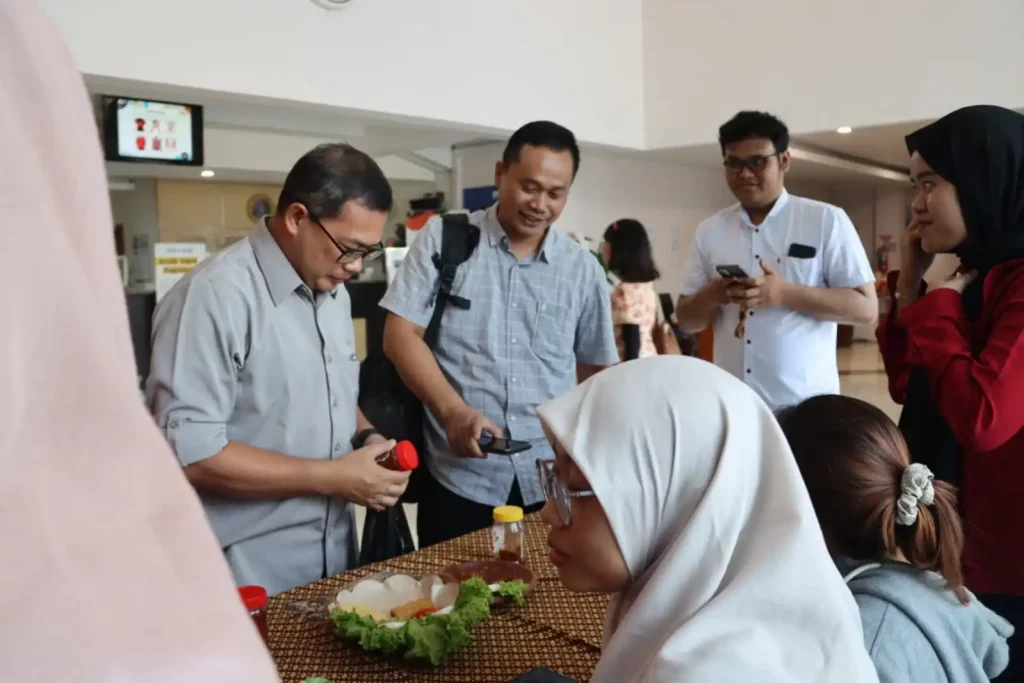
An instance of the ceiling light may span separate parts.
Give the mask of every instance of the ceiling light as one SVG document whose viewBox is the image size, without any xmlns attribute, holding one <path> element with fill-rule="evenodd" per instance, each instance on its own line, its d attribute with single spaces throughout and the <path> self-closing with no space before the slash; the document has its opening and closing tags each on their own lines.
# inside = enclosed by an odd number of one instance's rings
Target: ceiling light
<svg viewBox="0 0 1024 683">
<path fill-rule="evenodd" d="M 207 178 L 214 177 L 215 173 L 213 170 L 205 169 L 207 170 L 204 170 L 200 173 L 201 177 Z"/>
<path fill-rule="evenodd" d="M 853 132 L 852 128 L 848 126 L 840 126 L 836 131 L 837 133 L 842 134 L 849 134 Z"/>
</svg>

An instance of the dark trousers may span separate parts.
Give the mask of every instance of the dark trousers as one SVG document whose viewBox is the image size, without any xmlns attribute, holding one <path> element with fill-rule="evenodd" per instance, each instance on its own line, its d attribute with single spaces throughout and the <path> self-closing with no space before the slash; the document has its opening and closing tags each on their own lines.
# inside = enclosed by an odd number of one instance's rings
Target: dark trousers
<svg viewBox="0 0 1024 683">
<path fill-rule="evenodd" d="M 429 471 L 425 469 L 422 484 L 417 513 L 417 529 L 420 549 L 492 526 L 493 521 L 493 507 L 468 500 L 450 491 L 435 479 Z M 543 507 L 543 503 L 524 507 L 520 485 L 515 481 L 506 504 L 523 507 L 526 514 L 537 512 Z"/>
<path fill-rule="evenodd" d="M 1002 683 L 1019 683 L 1024 680 L 1024 597 L 989 594 L 978 594 L 978 599 L 987 607 L 1010 622 L 1015 627 L 1015 633 L 1008 641 L 1010 652 L 1009 667 L 997 678 L 992 680 Z"/>
</svg>

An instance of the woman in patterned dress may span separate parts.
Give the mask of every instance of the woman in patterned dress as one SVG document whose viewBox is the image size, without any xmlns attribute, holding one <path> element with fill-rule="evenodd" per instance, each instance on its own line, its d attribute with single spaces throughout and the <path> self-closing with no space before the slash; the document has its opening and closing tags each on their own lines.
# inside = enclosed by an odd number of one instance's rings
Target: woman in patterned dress
<svg viewBox="0 0 1024 683">
<path fill-rule="evenodd" d="M 606 265 L 619 281 L 614 290 L 611 299 L 615 335 L 620 357 L 624 361 L 658 355 L 653 336 L 654 327 L 661 321 L 658 296 L 653 283 L 661 276 L 654 263 L 651 244 L 644 226 L 636 219 L 621 219 L 611 224 L 606 230 L 603 238 L 602 255 Z"/>
</svg>

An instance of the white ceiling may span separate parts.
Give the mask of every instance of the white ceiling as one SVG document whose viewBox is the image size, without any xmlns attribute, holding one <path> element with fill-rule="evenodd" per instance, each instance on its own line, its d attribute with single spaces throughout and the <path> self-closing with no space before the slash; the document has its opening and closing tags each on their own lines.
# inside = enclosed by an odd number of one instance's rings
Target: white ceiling
<svg viewBox="0 0 1024 683">
<path fill-rule="evenodd" d="M 194 103 L 204 106 L 207 167 L 216 172 L 215 180 L 241 182 L 281 182 L 294 161 L 308 149 L 327 141 L 345 141 L 374 157 L 389 178 L 410 180 L 433 180 L 436 167 L 400 156 L 415 150 L 446 147 L 479 134 L 476 130 L 345 112 L 335 109 L 270 101 L 249 101 L 224 93 L 199 93 L 154 85 L 86 79 L 93 96 L 102 94 Z M 154 164 L 107 162 L 107 172 L 110 177 L 131 178 L 135 177 L 198 178 L 200 168 Z"/>
<path fill-rule="evenodd" d="M 155 85 L 89 79 L 90 92 L 196 103 L 204 105 L 205 123 L 208 129 L 221 131 L 222 135 L 269 134 L 281 138 L 294 138 L 294 145 L 280 147 L 295 155 L 291 147 L 316 144 L 316 140 L 344 140 L 388 164 L 397 173 L 409 170 L 409 154 L 430 148 L 445 150 L 457 143 L 483 139 L 502 139 L 502 135 L 469 126 L 446 125 L 399 117 L 386 117 L 307 104 L 299 106 L 292 103 L 262 99 L 257 101 L 225 93 L 194 92 Z M 833 152 L 844 157 L 898 169 L 905 168 L 907 159 L 902 137 L 920 126 L 922 121 L 860 129 L 844 136 L 832 131 L 801 135 L 794 140 L 794 146 L 806 145 L 817 152 Z M 866 186 L 890 185 L 904 180 L 874 177 L 863 168 L 837 160 L 833 163 L 819 156 L 816 161 L 795 158 L 789 178 L 802 183 L 847 184 Z M 717 143 L 684 148 L 625 153 L 666 162 L 717 168 L 722 163 Z M 217 169 L 217 180 L 279 182 L 294 159 L 282 160 L 276 169 L 252 171 L 235 162 L 232 168 Z M 196 177 L 197 169 L 138 164 L 108 164 L 108 173 L 125 176 Z"/>
<path fill-rule="evenodd" d="M 204 123 L 210 127 L 313 136 L 347 141 L 374 156 L 430 147 L 444 147 L 480 134 L 479 130 L 468 127 L 444 125 L 426 121 L 366 114 L 310 104 L 298 104 L 264 99 L 247 98 L 227 93 L 215 93 L 151 84 L 85 77 L 90 93 L 165 100 L 198 104 L 204 106 Z"/>
<path fill-rule="evenodd" d="M 834 131 L 827 131 L 797 136 L 795 140 L 796 144 L 805 143 L 830 150 L 842 155 L 899 168 L 906 168 L 908 164 L 908 155 L 904 140 L 905 136 L 928 124 L 931 120 L 921 120 L 853 130 L 850 134 L 840 134 Z M 1024 114 L 1024 109 L 1019 109 L 1020 113 Z"/>
<path fill-rule="evenodd" d="M 845 185 L 863 187 L 890 187 L 896 184 L 906 183 L 908 179 L 901 177 L 879 177 L 872 173 L 884 170 L 861 168 L 856 164 L 850 164 L 842 160 L 818 159 L 821 155 L 813 155 L 813 158 L 803 158 L 799 151 L 794 148 L 794 157 L 787 178 L 801 184 L 815 184 L 833 186 Z M 649 152 L 644 156 L 666 162 L 720 169 L 722 162 L 720 149 L 717 143 L 699 146 Z"/>
<path fill-rule="evenodd" d="M 800 135 L 793 141 L 797 143 L 808 143 L 816 147 L 827 149 L 842 155 L 899 168 L 906 168 L 908 164 L 908 155 L 904 141 L 905 136 L 923 126 L 926 122 L 911 122 L 907 123 L 857 129 L 847 135 L 831 131 Z"/>
</svg>

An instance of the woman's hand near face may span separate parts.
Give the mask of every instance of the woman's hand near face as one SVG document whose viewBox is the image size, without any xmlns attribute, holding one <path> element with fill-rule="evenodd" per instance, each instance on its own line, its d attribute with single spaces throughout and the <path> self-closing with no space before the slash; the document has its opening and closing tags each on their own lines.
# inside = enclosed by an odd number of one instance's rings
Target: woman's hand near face
<svg viewBox="0 0 1024 683">
<path fill-rule="evenodd" d="M 906 305 L 915 302 L 919 296 L 921 285 L 925 274 L 932 264 L 935 258 L 934 254 L 927 254 L 922 248 L 921 243 L 919 218 L 915 216 L 903 232 L 901 236 L 900 247 L 900 257 L 901 265 L 897 288 L 901 304 Z"/>
</svg>

